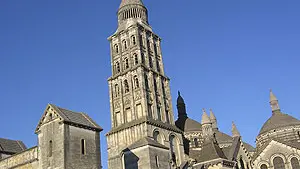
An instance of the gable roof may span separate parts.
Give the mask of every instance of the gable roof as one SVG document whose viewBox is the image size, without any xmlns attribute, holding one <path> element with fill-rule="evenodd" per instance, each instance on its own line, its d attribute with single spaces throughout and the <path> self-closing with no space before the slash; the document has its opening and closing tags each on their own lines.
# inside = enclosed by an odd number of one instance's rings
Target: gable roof
<svg viewBox="0 0 300 169">
<path fill-rule="evenodd" d="M 0 152 L 8 154 L 13 154 L 21 152 L 27 149 L 27 148 L 23 142 L 22 141 L 12 140 L 8 139 L 0 138 Z"/>
<path fill-rule="evenodd" d="M 131 150 L 138 149 L 136 148 L 142 147 L 148 145 L 160 148 L 166 149 L 168 150 L 169 148 L 161 144 L 149 137 L 145 137 L 135 142 L 129 146 L 125 149 L 122 151 L 125 152 Z"/>
<path fill-rule="evenodd" d="M 43 116 L 42 117 L 36 129 L 36 133 L 37 132 L 42 124 L 43 120 L 45 117 L 47 113 L 47 110 L 50 108 L 54 109 L 54 110 L 60 117 L 63 122 L 70 125 L 77 126 L 84 128 L 91 129 L 91 130 L 100 131 L 104 130 L 95 122 L 86 114 L 82 112 L 76 112 L 62 108 L 52 104 L 48 104 L 48 105 Z"/>
</svg>

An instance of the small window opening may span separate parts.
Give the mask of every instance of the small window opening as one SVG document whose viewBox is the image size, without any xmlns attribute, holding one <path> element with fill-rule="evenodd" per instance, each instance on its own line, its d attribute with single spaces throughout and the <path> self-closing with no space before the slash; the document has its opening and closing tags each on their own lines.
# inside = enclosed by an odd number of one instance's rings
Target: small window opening
<svg viewBox="0 0 300 169">
<path fill-rule="evenodd" d="M 118 84 L 115 84 L 115 96 L 118 97 L 119 95 L 119 88 Z"/>
<path fill-rule="evenodd" d="M 155 159 L 156 163 L 156 167 L 160 167 L 159 162 L 159 158 L 156 154 Z"/>
<path fill-rule="evenodd" d="M 132 44 L 135 45 L 136 45 L 136 38 L 133 34 L 132 39 Z"/>
<path fill-rule="evenodd" d="M 49 120 L 52 120 L 53 118 L 53 114 L 51 112 L 49 115 Z"/>
<path fill-rule="evenodd" d="M 86 154 L 85 144 L 85 140 L 83 139 L 81 139 L 81 154 L 84 155 Z"/>
<path fill-rule="evenodd" d="M 154 68 L 153 67 L 152 57 L 150 55 L 149 60 L 149 64 L 150 68 Z"/>
<path fill-rule="evenodd" d="M 50 139 L 49 144 L 48 157 L 52 157 L 53 146 L 52 139 L 51 141 Z"/>
<path fill-rule="evenodd" d="M 199 146 L 198 139 L 196 138 L 194 138 L 194 143 L 195 147 L 198 147 Z"/>
</svg>

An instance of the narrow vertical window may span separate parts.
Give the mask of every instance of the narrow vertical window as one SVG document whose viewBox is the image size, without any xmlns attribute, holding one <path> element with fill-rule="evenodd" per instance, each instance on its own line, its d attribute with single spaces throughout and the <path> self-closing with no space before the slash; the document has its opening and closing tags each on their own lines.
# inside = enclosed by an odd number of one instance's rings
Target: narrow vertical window
<svg viewBox="0 0 300 169">
<path fill-rule="evenodd" d="M 130 38 L 132 39 L 132 44 L 135 45 L 136 45 L 136 37 L 134 35 Z"/>
<path fill-rule="evenodd" d="M 159 166 L 159 157 L 157 155 L 155 157 L 156 165 L 157 169 Z"/>
<path fill-rule="evenodd" d="M 199 146 L 198 139 L 196 138 L 194 138 L 194 143 L 195 147 L 198 147 Z"/>
<path fill-rule="evenodd" d="M 119 47 L 116 43 L 116 45 L 114 45 L 115 51 L 117 53 L 119 53 Z"/>
<path fill-rule="evenodd" d="M 135 88 L 135 89 L 139 88 L 139 81 L 137 76 L 134 76 Z"/>
<path fill-rule="evenodd" d="M 120 63 L 118 62 L 116 62 L 116 70 L 118 74 L 120 71 Z"/>
<path fill-rule="evenodd" d="M 123 40 L 123 45 L 124 49 L 127 49 L 127 41 L 125 40 Z"/>
<path fill-rule="evenodd" d="M 124 83 L 125 93 L 128 93 L 129 91 L 129 85 L 127 80 L 125 80 Z"/>
<path fill-rule="evenodd" d="M 125 60 L 125 69 L 128 69 L 129 67 L 129 59 L 127 57 Z"/>
<path fill-rule="evenodd" d="M 137 65 L 139 61 L 138 60 L 138 55 L 136 54 L 132 55 L 134 56 L 134 59 L 135 63 L 134 61 L 135 65 Z"/>
<path fill-rule="evenodd" d="M 153 63 L 151 55 L 149 58 L 149 64 L 150 68 L 153 68 Z"/>
<path fill-rule="evenodd" d="M 86 153 L 85 140 L 83 139 L 81 139 L 81 154 L 83 155 L 87 154 Z"/>
<path fill-rule="evenodd" d="M 118 84 L 115 84 L 115 97 L 118 97 L 119 95 L 119 88 Z"/>
<path fill-rule="evenodd" d="M 241 169 L 245 169 L 245 167 L 243 159 L 241 157 L 240 162 Z"/>
<path fill-rule="evenodd" d="M 48 156 L 48 157 L 52 157 L 53 145 L 52 140 L 50 140 L 49 143 Z"/>
</svg>

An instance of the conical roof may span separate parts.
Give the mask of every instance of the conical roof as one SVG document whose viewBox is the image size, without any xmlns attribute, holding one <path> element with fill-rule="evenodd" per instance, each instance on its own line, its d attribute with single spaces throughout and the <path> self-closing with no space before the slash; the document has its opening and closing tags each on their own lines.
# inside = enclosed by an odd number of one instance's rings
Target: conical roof
<svg viewBox="0 0 300 169">
<path fill-rule="evenodd" d="M 270 102 L 273 101 L 278 101 L 278 100 L 274 94 L 271 88 L 270 90 Z"/>
<path fill-rule="evenodd" d="M 203 124 L 207 124 L 211 123 L 211 121 L 208 115 L 205 110 L 204 108 L 203 110 L 202 119 L 201 123 Z"/>
<path fill-rule="evenodd" d="M 216 117 L 213 112 L 211 108 L 210 111 L 210 118 L 212 121 L 216 120 Z"/>
<path fill-rule="evenodd" d="M 289 126 L 300 125 L 300 121 L 297 119 L 289 115 L 283 113 L 279 111 L 275 112 L 274 112 L 272 116 L 265 122 L 259 133 L 259 135 L 260 135 L 266 132 L 276 129 Z"/>
<path fill-rule="evenodd" d="M 240 136 L 240 134 L 234 122 L 232 122 L 232 131 L 231 129 L 232 133 L 232 137 L 236 137 Z"/>
<path fill-rule="evenodd" d="M 143 0 L 122 0 L 121 4 L 120 5 L 119 9 L 127 5 L 140 5 L 144 6 L 143 2 L 141 1 Z"/>
<path fill-rule="evenodd" d="M 181 95 L 180 91 L 178 91 L 177 104 L 177 105 L 184 104 L 185 104 L 184 100 Z"/>
</svg>

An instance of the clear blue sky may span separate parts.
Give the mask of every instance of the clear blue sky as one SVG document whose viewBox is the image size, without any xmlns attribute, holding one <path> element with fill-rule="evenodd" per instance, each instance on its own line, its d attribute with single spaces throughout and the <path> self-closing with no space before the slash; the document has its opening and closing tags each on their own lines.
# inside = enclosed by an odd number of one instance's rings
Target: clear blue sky
<svg viewBox="0 0 300 169">
<path fill-rule="evenodd" d="M 300 76 L 300 47 L 300 1 L 264 0 L 245 1 L 235 0 L 196 0 L 192 1 L 172 0 L 144 0 L 149 12 L 150 23 L 157 34 L 161 36 L 163 40 L 162 47 L 166 73 L 171 79 L 171 86 L 174 108 L 178 89 L 181 91 L 187 105 L 189 116 L 200 122 L 202 108 L 213 108 L 218 119 L 220 129 L 230 135 L 231 123 L 234 120 L 245 141 L 255 146 L 255 138 L 264 122 L 271 116 L 270 107 L 268 103 L 270 87 L 280 100 L 280 105 L 283 111 L 299 119 Z M 101 139 L 102 161 L 105 169 L 107 158 L 105 133 L 110 130 L 110 123 L 109 100 L 107 78 L 111 75 L 109 43 L 107 39 L 117 28 L 116 12 L 121 0 L 67 0 L 63 1 L 59 0 L 38 1 L 34 0 L 19 1 L 15 0 L 0 0 L 0 7 L 0 93 L 1 97 L 0 102 L 1 108 L 0 137 L 23 140 L 28 147 L 36 145 L 37 137 L 34 133 L 35 128 L 47 104 L 52 103 L 62 107 L 77 111 L 83 111 L 87 113 L 104 128 Z"/>
</svg>

